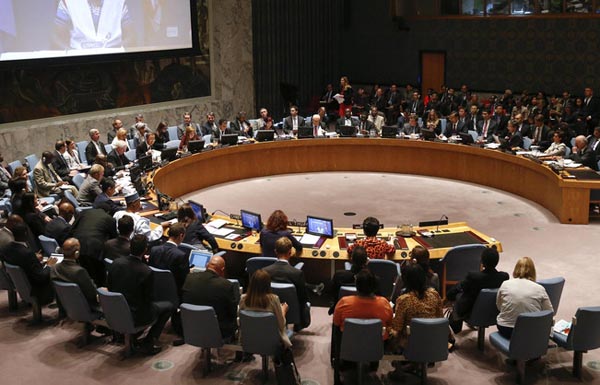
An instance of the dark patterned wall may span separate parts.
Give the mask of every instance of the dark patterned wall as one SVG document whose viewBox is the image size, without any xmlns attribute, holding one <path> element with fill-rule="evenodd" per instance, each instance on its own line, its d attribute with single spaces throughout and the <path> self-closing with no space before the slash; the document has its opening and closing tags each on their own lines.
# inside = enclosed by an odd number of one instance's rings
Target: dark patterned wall
<svg viewBox="0 0 600 385">
<path fill-rule="evenodd" d="M 456 86 L 465 83 L 478 90 L 499 91 L 508 87 L 514 90 L 544 90 L 549 93 L 561 92 L 565 87 L 575 93 L 582 93 L 585 86 L 590 85 L 600 89 L 600 82 L 597 77 L 600 54 L 600 18 L 561 19 L 557 18 L 447 19 L 408 21 L 409 31 L 401 31 L 388 15 L 387 2 L 367 2 L 352 0 L 352 19 L 351 39 L 345 39 L 347 48 L 359 52 L 356 60 L 345 63 L 343 67 L 355 82 L 365 83 L 378 82 L 416 82 L 419 74 L 419 50 L 444 50 L 447 56 L 446 79 L 448 84 Z"/>
</svg>

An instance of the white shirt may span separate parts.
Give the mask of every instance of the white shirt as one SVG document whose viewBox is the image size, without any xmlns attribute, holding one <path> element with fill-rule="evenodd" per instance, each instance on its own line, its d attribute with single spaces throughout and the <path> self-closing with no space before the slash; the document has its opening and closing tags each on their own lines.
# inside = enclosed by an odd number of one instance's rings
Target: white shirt
<svg viewBox="0 0 600 385">
<path fill-rule="evenodd" d="M 130 216 L 134 221 L 134 230 L 131 236 L 136 235 L 145 235 L 149 242 L 157 240 L 161 238 L 163 234 L 163 230 L 162 226 L 157 226 L 153 231 L 150 227 L 150 223 L 149 219 L 142 217 L 138 214 L 129 212 L 123 210 L 115 213 L 113 217 L 118 224 L 119 219 L 126 215 Z"/>
<path fill-rule="evenodd" d="M 497 306 L 500 313 L 497 317 L 497 324 L 501 326 L 513 328 L 519 315 L 523 313 L 540 311 L 545 310 L 553 310 L 553 308 L 546 291 L 544 287 L 534 282 L 524 278 L 512 279 L 503 282 L 498 291 L 496 302 Z"/>
</svg>

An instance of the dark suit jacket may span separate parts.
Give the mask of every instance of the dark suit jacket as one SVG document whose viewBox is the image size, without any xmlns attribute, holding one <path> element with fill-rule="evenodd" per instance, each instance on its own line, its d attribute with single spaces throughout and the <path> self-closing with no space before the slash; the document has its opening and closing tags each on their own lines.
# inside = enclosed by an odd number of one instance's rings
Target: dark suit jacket
<svg viewBox="0 0 600 385">
<path fill-rule="evenodd" d="M 81 257 L 88 257 L 99 261 L 102 256 L 103 245 L 108 239 L 115 238 L 117 235 L 115 220 L 102 209 L 89 209 L 81 212 L 79 216 L 75 221 L 72 228 L 71 235 L 79 240 L 81 245 L 80 251 Z"/>
<path fill-rule="evenodd" d="M 129 239 L 121 236 L 108 240 L 104 243 L 102 257 L 114 260 L 121 257 L 127 257 L 130 253 L 130 243 Z"/>
<path fill-rule="evenodd" d="M 63 180 L 67 180 L 71 178 L 69 178 L 70 169 L 66 161 L 59 152 L 55 150 L 53 153 L 54 157 L 52 163 L 53 166 L 56 172 Z"/>
<path fill-rule="evenodd" d="M 495 116 L 491 118 L 495 121 L 496 121 L 496 130 L 495 134 L 501 137 L 502 137 L 506 136 L 507 132 L 507 125 L 509 120 L 508 116 L 503 115 L 501 116 Z"/>
<path fill-rule="evenodd" d="M 209 243 L 214 253 L 218 250 L 218 245 L 214 236 L 208 232 L 201 222 L 197 220 L 191 224 L 187 227 L 183 242 L 194 245 L 195 244 L 202 244 L 204 240 Z"/>
<path fill-rule="evenodd" d="M 596 158 L 596 154 L 594 152 L 590 151 L 588 147 L 584 147 L 584 148 L 578 151 L 571 154 L 569 158 L 578 163 L 580 163 L 594 170 L 598 171 L 598 166 Z"/>
<path fill-rule="evenodd" d="M 129 163 L 129 160 L 124 154 L 120 156 L 114 148 L 107 156 L 107 160 L 113 167 L 115 171 L 118 171 L 124 169 L 127 164 Z"/>
<path fill-rule="evenodd" d="M 275 250 L 275 243 L 279 238 L 283 237 L 287 237 L 291 241 L 294 248 L 297 256 L 302 252 L 303 248 L 302 244 L 293 236 L 292 236 L 290 231 L 286 230 L 274 232 L 265 228 L 260 232 L 259 240 L 261 247 L 262 252 L 262 256 L 267 257 L 276 257 Z"/>
<path fill-rule="evenodd" d="M 33 250 L 19 243 L 13 241 L 6 246 L 1 252 L 5 262 L 14 265 L 21 267 L 26 275 L 32 287 L 32 295 L 38 298 L 42 304 L 48 303 L 53 297 L 53 292 L 50 283 L 50 268 L 42 266 L 35 254 Z"/>
<path fill-rule="evenodd" d="M 502 143 L 501 148 L 507 149 L 511 149 L 515 147 L 523 148 L 523 138 L 520 132 L 519 131 L 515 131 L 511 136 L 510 132 L 506 138 L 506 142 Z"/>
<path fill-rule="evenodd" d="M 289 116 L 284 119 L 283 125 L 283 129 L 287 132 L 289 132 L 293 130 L 293 125 L 292 118 L 293 117 Z M 297 115 L 298 123 L 298 127 L 302 127 L 305 126 L 305 120 L 303 116 Z"/>
<path fill-rule="evenodd" d="M 467 132 L 467 128 L 466 124 L 460 121 L 457 121 L 456 131 L 455 129 L 454 131 L 453 124 L 449 121 L 448 120 L 444 134 L 446 137 L 450 137 L 454 135 L 458 135 L 458 133 L 465 133 Z"/>
<path fill-rule="evenodd" d="M 220 144 L 221 139 L 221 135 L 230 134 L 237 134 L 230 128 L 226 128 L 221 134 L 221 130 L 217 128 L 217 129 L 212 131 L 211 134 L 211 138 L 213 141 L 216 137 L 218 140 Z"/>
<path fill-rule="evenodd" d="M 584 119 L 588 117 L 586 116 L 591 116 L 591 120 L 593 123 L 597 123 L 600 118 L 600 100 L 596 97 L 592 97 L 587 105 L 585 105 L 585 98 L 584 101 L 584 108 L 583 106 Z"/>
<path fill-rule="evenodd" d="M 455 293 L 462 291 L 462 295 L 458 296 L 454 306 L 454 310 L 459 318 L 463 319 L 469 316 L 476 299 L 481 289 L 488 288 L 499 288 L 504 281 L 509 279 L 509 275 L 505 272 L 499 272 L 494 268 L 476 272 L 469 272 L 464 280 L 459 285 L 456 289 L 451 289 L 448 294 L 449 299 L 450 298 L 457 295 Z"/>
<path fill-rule="evenodd" d="M 46 236 L 53 238 L 58 242 L 59 246 L 62 246 L 63 242 L 67 239 L 72 227 L 69 223 L 67 223 L 61 216 L 57 216 L 51 220 L 46 226 Z"/>
<path fill-rule="evenodd" d="M 519 129 L 517 126 L 517 132 L 520 132 L 521 136 L 524 137 L 531 137 L 532 134 L 531 133 L 530 127 L 527 123 L 523 123 L 520 130 Z"/>
<path fill-rule="evenodd" d="M 149 149 L 147 143 L 148 142 L 143 142 L 137 146 L 136 151 L 136 159 L 146 155 L 146 153 Z"/>
<path fill-rule="evenodd" d="M 108 290 L 121 293 L 124 295 L 130 308 L 136 325 L 152 322 L 153 316 L 153 304 L 152 306 L 154 277 L 151 269 L 140 259 L 131 255 L 126 257 L 116 259 L 112 264 L 108 270 L 107 285 Z"/>
<path fill-rule="evenodd" d="M 346 118 L 344 117 L 340 118 L 336 121 L 336 131 L 338 131 L 339 133 L 339 129 L 341 126 L 345 126 Z M 355 127 L 360 124 L 359 123 L 359 122 L 356 118 L 352 117 L 350 119 L 351 123 L 350 125 L 354 127 Z"/>
<path fill-rule="evenodd" d="M 488 125 L 487 135 L 484 139 L 484 141 L 488 142 L 492 142 L 494 140 L 493 137 L 497 130 L 496 121 L 491 118 Z M 477 131 L 480 136 L 484 135 L 483 134 L 483 129 L 485 121 L 485 120 L 481 119 L 483 120 L 478 121 Z"/>
<path fill-rule="evenodd" d="M 170 270 L 174 277 L 178 289 L 178 293 L 181 299 L 181 289 L 189 272 L 189 255 L 172 243 L 167 242 L 165 243 L 154 247 L 150 250 L 149 265 L 164 270 Z"/>
<path fill-rule="evenodd" d="M 244 132 L 244 128 L 239 120 L 235 119 L 237 120 L 231 122 L 231 129 L 239 135 L 242 136 L 246 136 L 252 138 L 253 136 L 253 129 L 251 124 L 247 121 L 245 122 L 247 123 L 249 127 L 248 132 Z"/>
<path fill-rule="evenodd" d="M 297 293 L 299 305 L 301 309 L 306 307 L 306 303 L 308 302 L 308 294 L 304 275 L 303 271 L 295 268 L 285 261 L 278 260 L 278 261 L 262 269 L 270 274 L 272 282 L 285 283 L 289 283 L 294 284 Z M 301 310 L 302 324 L 306 326 L 306 321 L 304 318 L 305 313 Z"/>
<path fill-rule="evenodd" d="M 419 117 L 423 115 L 424 111 L 424 106 L 423 101 L 420 99 L 416 101 L 412 100 L 408 101 L 407 105 L 408 111 L 408 113 L 416 113 Z"/>
<path fill-rule="evenodd" d="M 237 305 L 234 285 L 226 279 L 219 276 L 211 270 L 199 273 L 192 273 L 188 275 L 183 286 L 182 302 L 196 305 L 209 306 L 213 307 L 217 316 L 221 333 L 223 338 L 233 336 L 237 328 Z"/>
<path fill-rule="evenodd" d="M 93 164 L 98 153 L 96 147 L 92 141 L 90 141 L 87 146 L 85 150 L 85 153 L 87 161 L 89 165 Z M 105 148 L 105 144 L 100 141 L 98 141 L 99 149 L 100 147 L 100 152 L 105 155 L 107 155 Z"/>
<path fill-rule="evenodd" d="M 52 280 L 56 280 L 64 282 L 76 283 L 78 285 L 90 306 L 90 307 L 94 308 L 98 306 L 96 287 L 88 273 L 85 269 L 78 264 L 76 260 L 70 259 L 64 259 L 60 264 L 56 264 L 52 269 L 50 274 Z"/>
<path fill-rule="evenodd" d="M 125 206 L 123 206 L 109 198 L 105 193 L 103 193 L 98 195 L 95 199 L 93 203 L 93 208 L 103 208 L 105 207 L 109 209 L 109 213 L 112 217 L 116 211 L 125 210 Z"/>
<path fill-rule="evenodd" d="M 368 134 L 371 130 L 375 130 L 375 126 L 374 123 L 368 120 L 365 121 L 365 122 L 360 121 L 357 123 L 359 132 L 366 131 Z"/>
<path fill-rule="evenodd" d="M 202 136 L 212 134 L 213 130 L 213 126 L 207 122 L 201 126 L 199 135 L 202 137 Z"/>
</svg>

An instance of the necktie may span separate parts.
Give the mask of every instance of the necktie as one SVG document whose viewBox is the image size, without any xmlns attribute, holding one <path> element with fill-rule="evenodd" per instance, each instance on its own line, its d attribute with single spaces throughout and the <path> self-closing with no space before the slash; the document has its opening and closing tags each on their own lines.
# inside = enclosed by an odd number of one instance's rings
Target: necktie
<svg viewBox="0 0 600 385">
<path fill-rule="evenodd" d="M 487 133 L 488 129 L 489 120 L 487 120 L 484 122 L 483 133 L 483 137 L 485 138 L 487 137 Z"/>
<path fill-rule="evenodd" d="M 319 127 L 315 126 L 313 128 L 313 136 L 316 137 L 318 136 L 318 128 Z"/>
<path fill-rule="evenodd" d="M 596 151 L 596 148 L 598 144 L 600 141 L 600 140 L 596 139 L 593 146 L 593 151 Z"/>
<path fill-rule="evenodd" d="M 454 123 L 453 126 L 453 133 L 457 133 L 457 123 Z"/>
</svg>

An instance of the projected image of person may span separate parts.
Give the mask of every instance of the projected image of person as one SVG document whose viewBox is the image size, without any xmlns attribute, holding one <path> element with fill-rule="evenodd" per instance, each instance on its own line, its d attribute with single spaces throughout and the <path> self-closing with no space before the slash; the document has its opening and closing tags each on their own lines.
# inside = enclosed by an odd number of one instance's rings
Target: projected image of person
<svg viewBox="0 0 600 385">
<path fill-rule="evenodd" d="M 59 0 L 54 23 L 53 44 L 55 49 L 72 49 L 76 50 L 85 49 L 120 48 L 129 46 L 133 40 L 133 23 L 130 16 L 126 0 Z"/>
</svg>

